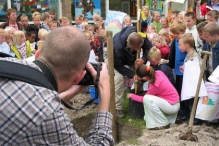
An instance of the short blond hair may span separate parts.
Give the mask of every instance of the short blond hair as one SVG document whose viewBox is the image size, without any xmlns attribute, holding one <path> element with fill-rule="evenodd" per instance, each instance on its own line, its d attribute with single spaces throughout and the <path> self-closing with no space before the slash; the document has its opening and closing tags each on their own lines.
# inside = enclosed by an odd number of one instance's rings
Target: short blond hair
<svg viewBox="0 0 219 146">
<path fill-rule="evenodd" d="M 219 35 L 219 25 L 215 22 L 210 22 L 204 26 L 202 30 L 204 32 L 208 32 L 211 36 L 218 35 Z"/>
<path fill-rule="evenodd" d="M 193 34 L 186 33 L 184 34 L 183 35 L 179 37 L 179 40 L 186 44 L 188 44 L 190 47 L 194 47 L 195 43 L 195 41 L 192 35 Z"/>
<path fill-rule="evenodd" d="M 61 17 L 59 20 L 60 23 L 64 21 L 68 21 L 70 20 L 66 17 Z"/>
<path fill-rule="evenodd" d="M 33 20 L 38 17 L 40 20 L 41 18 L 41 14 L 38 12 L 34 12 L 32 15 L 32 20 Z"/>
<path fill-rule="evenodd" d="M 184 33 L 186 29 L 186 26 L 184 22 L 180 20 L 174 20 L 170 27 L 170 31 L 173 33 L 179 32 L 183 32 Z"/>
<path fill-rule="evenodd" d="M 15 31 L 13 36 L 13 40 L 12 43 L 14 46 L 19 45 L 21 44 L 20 39 L 22 36 L 25 36 L 25 33 L 23 31 L 17 30 L 19 31 Z"/>
<path fill-rule="evenodd" d="M 7 32 L 11 31 L 15 31 L 16 29 L 15 28 L 11 26 L 7 26 L 4 30 Z"/>
<path fill-rule="evenodd" d="M 48 25 L 50 28 L 52 25 L 53 24 L 57 24 L 57 22 L 53 20 L 49 22 Z"/>
<path fill-rule="evenodd" d="M 162 45 L 160 46 L 166 46 L 167 44 L 165 40 L 160 36 L 157 37 L 152 39 L 152 43 L 154 42 L 158 42 Z"/>
<path fill-rule="evenodd" d="M 44 21 L 46 20 L 46 18 L 50 17 L 50 13 L 48 12 L 44 12 L 43 14 L 42 12 L 41 20 Z"/>
<path fill-rule="evenodd" d="M 93 40 L 93 34 L 89 31 L 84 31 L 83 33 L 85 34 L 86 38 L 89 38 Z"/>
<path fill-rule="evenodd" d="M 207 15 L 208 16 L 212 17 L 217 20 L 218 20 L 219 16 L 219 14 L 218 10 L 212 10 L 208 12 Z"/>
<path fill-rule="evenodd" d="M 161 52 L 158 48 L 154 47 L 153 47 L 149 50 L 148 55 L 148 57 L 147 57 L 149 61 L 152 61 L 161 59 Z"/>
<path fill-rule="evenodd" d="M 107 31 L 105 30 L 101 30 L 99 34 L 99 38 L 103 40 L 106 40 L 107 38 Z"/>
<path fill-rule="evenodd" d="M 49 32 L 45 29 L 44 28 L 40 28 L 42 29 L 39 29 L 38 34 L 38 38 L 41 39 L 45 39 Z"/>
<path fill-rule="evenodd" d="M 169 36 L 169 31 L 166 29 L 161 29 L 159 33 L 159 36 Z"/>
</svg>

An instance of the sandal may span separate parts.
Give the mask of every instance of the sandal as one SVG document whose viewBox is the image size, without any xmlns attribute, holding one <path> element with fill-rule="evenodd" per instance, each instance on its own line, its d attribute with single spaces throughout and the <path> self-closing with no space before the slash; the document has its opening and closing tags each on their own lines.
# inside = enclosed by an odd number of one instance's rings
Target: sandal
<svg viewBox="0 0 219 146">
<path fill-rule="evenodd" d="M 150 130 L 162 130 L 170 128 L 170 124 L 167 124 L 169 125 L 158 127 L 148 129 Z"/>
</svg>

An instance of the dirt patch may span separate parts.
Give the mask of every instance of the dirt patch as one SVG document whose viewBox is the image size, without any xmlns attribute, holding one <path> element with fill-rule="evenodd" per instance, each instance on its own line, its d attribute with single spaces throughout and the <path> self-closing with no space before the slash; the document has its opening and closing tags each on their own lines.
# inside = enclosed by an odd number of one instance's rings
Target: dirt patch
<svg viewBox="0 0 219 146">
<path fill-rule="evenodd" d="M 125 125 L 125 124 L 118 121 L 117 123 L 118 133 L 118 141 L 125 141 L 131 139 L 135 139 L 141 136 L 142 132 L 135 128 L 134 128 L 129 125 Z"/>
<path fill-rule="evenodd" d="M 96 104 L 92 104 L 92 105 L 82 110 L 71 110 L 66 108 L 64 109 L 66 113 L 67 113 L 72 121 L 74 129 L 77 131 L 78 135 L 84 138 L 86 138 L 86 135 L 91 128 L 95 114 L 97 109 L 97 105 Z M 141 136 L 141 132 L 139 130 L 128 125 L 124 125 L 124 124 L 120 122 L 119 121 L 117 126 L 118 128 L 118 140 L 121 141 L 127 140 L 129 139 L 133 139 L 137 138 Z M 69 101 L 73 107 L 79 107 L 83 105 L 86 101 L 90 100 L 90 94 L 86 94 L 80 93 L 82 94 L 79 94 Z"/>
<path fill-rule="evenodd" d="M 218 146 L 219 144 L 219 128 L 209 127 L 204 125 L 198 126 L 194 126 L 193 129 L 193 134 L 195 134 L 198 138 L 198 143 L 194 142 L 181 140 L 179 139 L 179 135 L 186 132 L 188 127 L 187 128 L 187 124 L 184 124 L 178 125 L 175 124 L 170 126 L 172 127 L 168 129 L 155 131 L 156 130 L 149 130 L 145 129 L 143 132 L 143 134 L 141 137 L 137 138 L 137 142 L 139 146 Z M 122 141 L 124 142 L 119 143 L 118 146 L 133 146 L 133 144 L 129 144 L 126 140 L 126 142 Z"/>
<path fill-rule="evenodd" d="M 183 124 L 179 125 L 173 124 L 169 129 L 154 131 L 156 130 L 150 130 L 144 129 L 142 133 L 138 130 L 128 125 L 124 125 L 123 123 L 119 122 L 118 123 L 118 140 L 121 141 L 118 145 L 119 146 L 131 146 L 135 145 L 144 146 L 219 146 L 219 127 L 217 126 L 206 126 L 205 124 L 198 126 L 194 126 L 193 129 L 193 133 L 197 136 L 199 141 L 196 143 L 197 142 L 184 141 L 179 139 L 179 135 L 187 132 L 188 126 L 187 124 Z M 82 110 L 74 111 L 76 110 L 70 110 L 65 108 L 66 113 L 67 113 L 73 122 L 73 123 L 74 128 L 81 137 L 85 138 L 87 133 L 91 128 L 95 114 L 97 109 L 97 105 L 94 104 Z M 90 99 L 90 95 L 88 94 L 79 94 L 70 101 L 72 102 L 74 107 L 82 106 L 84 103 Z M 129 139 L 133 139 L 135 140 L 135 144 L 130 144 Z"/>
<path fill-rule="evenodd" d="M 94 112 L 93 114 L 92 112 L 91 114 L 84 116 L 80 118 L 75 119 L 71 122 L 74 124 L 74 128 L 77 132 L 79 136 L 84 138 L 85 139 L 87 135 L 87 134 L 91 128 L 92 124 L 93 124 L 93 120 L 95 116 Z"/>
</svg>

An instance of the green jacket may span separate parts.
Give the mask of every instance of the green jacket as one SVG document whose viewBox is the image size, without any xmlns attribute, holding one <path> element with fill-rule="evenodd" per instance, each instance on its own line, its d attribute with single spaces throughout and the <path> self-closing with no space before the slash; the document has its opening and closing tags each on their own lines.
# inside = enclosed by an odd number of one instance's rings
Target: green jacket
<svg viewBox="0 0 219 146">
<path fill-rule="evenodd" d="M 150 24 L 153 25 L 155 27 L 156 31 L 156 33 L 160 33 L 159 32 L 162 28 L 162 24 L 160 23 L 158 23 L 154 21 Z"/>
<path fill-rule="evenodd" d="M 26 41 L 26 51 L 27 57 L 30 57 L 32 52 L 33 52 L 34 49 L 31 47 L 29 41 Z M 11 46 L 12 51 L 15 53 L 15 57 L 20 60 L 22 59 L 18 50 L 16 46 L 12 45 L 14 46 Z"/>
</svg>

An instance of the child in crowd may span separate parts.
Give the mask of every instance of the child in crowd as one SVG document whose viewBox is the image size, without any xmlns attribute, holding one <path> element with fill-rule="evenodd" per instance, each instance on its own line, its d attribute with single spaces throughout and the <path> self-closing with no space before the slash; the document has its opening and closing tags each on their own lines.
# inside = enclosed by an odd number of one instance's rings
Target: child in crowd
<svg viewBox="0 0 219 146">
<path fill-rule="evenodd" d="M 157 36 L 159 37 L 153 38 L 152 43 L 152 45 L 159 49 L 161 52 L 161 58 L 166 59 L 167 59 L 168 55 L 169 55 L 170 49 L 166 42 L 165 41 L 161 36 Z"/>
<path fill-rule="evenodd" d="M 194 48 L 194 44 L 195 42 L 193 36 L 190 34 L 186 34 L 185 32 L 185 34 L 179 37 L 179 48 L 181 52 L 185 52 L 187 53 L 185 59 L 184 58 L 184 63 L 188 61 L 189 60 L 194 59 L 192 58 L 197 57 L 199 61 L 199 62 L 201 66 L 201 61 L 202 61 L 200 56 L 196 51 Z M 183 66 L 180 66 L 180 70 L 183 70 Z"/>
<path fill-rule="evenodd" d="M 42 20 L 43 21 L 41 25 L 41 28 L 44 28 L 48 31 L 50 31 L 49 26 L 50 25 L 48 25 L 51 20 L 51 17 L 49 13 L 47 12 L 46 12 L 42 13 L 41 21 Z"/>
<path fill-rule="evenodd" d="M 99 62 L 104 62 L 104 54 L 105 56 L 104 51 L 104 47 L 106 47 L 107 39 L 107 31 L 103 30 L 102 29 L 99 33 L 99 37 L 98 38 L 100 43 L 99 54 Z"/>
<path fill-rule="evenodd" d="M 13 37 L 13 45 L 11 47 L 12 50 L 15 55 L 16 58 L 21 60 L 31 56 L 31 53 L 33 53 L 36 51 L 32 48 L 31 47 L 29 41 L 26 41 L 25 35 L 23 31 L 15 31 Z"/>
<path fill-rule="evenodd" d="M 46 37 L 48 34 L 49 32 L 45 29 L 43 28 L 39 30 L 38 34 L 39 40 L 37 44 L 38 48 L 38 49 L 35 54 L 35 58 L 36 60 L 39 56 L 44 40 L 45 42 Z"/>
<path fill-rule="evenodd" d="M 83 22 L 89 23 L 88 22 L 88 18 L 87 17 L 83 17 Z"/>
<path fill-rule="evenodd" d="M 75 17 L 75 25 L 73 25 L 82 31 L 81 23 L 83 22 L 83 16 L 81 15 L 79 15 Z"/>
<path fill-rule="evenodd" d="M 162 37 L 164 39 L 168 46 L 172 45 L 171 44 L 171 41 L 169 33 L 169 31 L 165 29 L 161 29 L 161 30 L 158 35 Z"/>
<path fill-rule="evenodd" d="M 101 30 L 103 30 L 102 26 L 99 24 L 94 24 L 94 43 L 96 46 L 96 47 L 100 48 L 99 34 Z"/>
<path fill-rule="evenodd" d="M 96 24 L 97 19 L 100 17 L 98 13 L 94 13 L 96 14 L 93 14 L 92 18 L 93 17 L 94 24 Z"/>
<path fill-rule="evenodd" d="M 187 12 L 184 11 L 183 11 L 179 12 L 179 14 L 177 15 L 177 19 L 184 21 L 185 13 Z"/>
<path fill-rule="evenodd" d="M 29 25 L 26 30 L 26 39 L 33 49 L 37 50 L 37 45 L 35 39 L 36 41 L 36 37 L 38 37 L 37 32 L 38 34 L 38 28 L 34 25 Z"/>
<path fill-rule="evenodd" d="M 48 25 L 49 25 L 49 27 L 50 31 L 51 31 L 57 28 L 57 22 L 55 21 L 50 21 Z"/>
<path fill-rule="evenodd" d="M 154 11 L 153 14 L 153 22 L 150 24 L 155 27 L 156 31 L 156 33 L 160 33 L 159 32 L 162 28 L 162 24 L 160 22 L 160 12 L 156 11 Z"/>
<path fill-rule="evenodd" d="M 175 21 L 174 21 L 170 27 L 170 30 L 173 34 L 175 38 L 174 39 L 172 42 L 170 49 L 170 52 L 168 57 L 170 68 L 174 69 L 174 72 L 176 76 L 175 87 L 179 95 L 181 95 L 182 84 L 183 78 L 183 74 L 180 70 L 180 65 L 181 67 L 184 63 L 184 61 L 186 54 L 185 52 L 181 52 L 179 48 L 179 44 L 178 40 L 180 36 L 184 34 L 186 29 L 186 26 L 183 21 L 177 20 Z M 185 117 L 185 113 L 184 109 L 185 107 L 181 102 L 180 107 L 180 111 L 178 119 L 179 121 L 183 119 L 184 121 Z"/>
<path fill-rule="evenodd" d="M 96 18 L 96 20 L 94 24 L 98 24 L 102 26 L 103 28 L 103 18 L 99 16 L 99 17 Z"/>
<path fill-rule="evenodd" d="M 93 35 L 94 33 L 94 26 L 91 24 L 89 24 L 85 26 L 85 31 L 90 31 Z"/>
<path fill-rule="evenodd" d="M 200 55 L 202 53 L 200 53 L 202 50 L 203 44 L 201 40 L 198 35 L 198 32 L 196 26 L 196 18 L 194 12 L 187 12 L 185 15 L 185 21 L 187 28 L 185 33 L 189 33 L 192 34 L 193 38 L 194 36 L 195 42 L 195 48 Z"/>
<path fill-rule="evenodd" d="M 204 45 L 203 50 L 212 52 L 212 55 L 208 57 L 207 64 L 206 77 L 208 78 L 216 68 L 219 64 L 219 32 L 219 25 L 217 23 L 213 22 L 210 22 L 204 26 L 202 32 L 203 32 L 203 36 L 206 42 L 207 42 L 205 46 Z"/>
<path fill-rule="evenodd" d="M 152 19 L 150 9 L 146 6 L 142 6 L 141 17 L 142 15 L 142 20 L 147 22 L 148 27 L 151 23 L 151 17 Z"/>
<path fill-rule="evenodd" d="M 206 42 L 205 42 L 202 31 L 203 27 L 207 24 L 209 23 L 206 21 L 202 21 L 204 22 L 200 22 L 197 26 L 197 29 L 199 37 L 202 41 L 203 42 L 203 46 L 204 46 Z"/>
<path fill-rule="evenodd" d="M 102 42 L 102 44 L 101 45 L 103 49 L 103 58 L 104 62 L 108 64 L 107 48 L 107 31 L 106 30 L 102 30 L 101 29 L 99 38 Z"/>
<path fill-rule="evenodd" d="M 82 22 L 81 25 L 83 33 L 85 31 L 85 27 L 89 24 L 86 22 Z"/>
<path fill-rule="evenodd" d="M 179 96 L 176 90 L 164 73 L 161 71 L 155 71 L 152 67 L 144 65 L 140 65 L 136 72 L 138 79 L 136 79 L 144 82 L 149 80 L 149 87 L 147 92 L 144 96 L 140 96 L 133 94 L 129 94 L 126 96 L 132 100 L 143 103 L 144 107 L 145 114 L 144 119 L 146 122 L 146 128 L 154 130 L 159 130 L 163 129 L 168 128 L 170 127 L 170 123 L 174 124 L 176 120 L 177 114 L 180 106 L 179 101 Z"/>
<path fill-rule="evenodd" d="M 177 17 L 179 13 L 179 11 L 172 11 L 170 15 L 169 25 L 171 26 L 172 23 L 176 20 L 177 20 Z"/>
<path fill-rule="evenodd" d="M 7 34 L 4 30 L 0 28 L 0 52 L 13 56 L 15 55 L 12 53 L 11 54 L 10 47 L 5 41 L 6 35 Z"/>
<path fill-rule="evenodd" d="M 67 26 L 69 25 L 69 19 L 66 17 L 62 17 L 59 19 L 60 27 Z"/>
<path fill-rule="evenodd" d="M 150 25 L 149 27 L 148 25 L 147 32 L 147 39 L 148 37 L 149 41 L 153 41 L 151 40 L 155 38 L 159 35 L 156 33 L 156 28 L 152 25 Z"/>
<path fill-rule="evenodd" d="M 157 70 L 161 70 L 168 78 L 170 82 L 174 85 L 174 76 L 171 69 L 166 63 L 168 63 L 168 61 L 163 59 L 161 59 L 161 52 L 158 48 L 154 47 L 152 47 L 148 53 L 148 57 L 147 57 L 150 62 L 151 67 L 156 71 Z"/>
<path fill-rule="evenodd" d="M 123 21 L 122 27 L 131 26 L 132 26 L 132 21 L 129 15 L 126 15 Z"/>
<path fill-rule="evenodd" d="M 12 46 L 12 42 L 14 31 L 15 33 L 15 28 L 11 26 L 6 27 L 4 30 L 7 34 L 6 37 L 6 43 L 10 46 Z"/>
<path fill-rule="evenodd" d="M 98 47 L 95 46 L 93 39 L 93 34 L 91 32 L 87 31 L 84 32 L 84 33 L 86 37 L 90 44 L 91 51 L 93 51 L 95 55 L 95 60 L 98 61 L 99 61 L 99 52 Z"/>
<path fill-rule="evenodd" d="M 179 48 L 181 52 L 186 52 L 186 56 L 184 60 L 184 63 L 188 61 L 189 60 L 191 60 L 196 57 L 199 61 L 199 65 L 201 66 L 202 60 L 200 56 L 196 51 L 194 48 L 195 42 L 195 41 L 192 35 L 190 34 L 185 33 L 185 34 L 179 37 Z M 192 96 L 190 99 L 181 101 L 183 103 L 185 107 L 184 108 L 186 119 L 189 119 L 193 104 L 194 99 Z M 201 122 L 200 120 L 196 119 L 194 120 L 194 124 L 197 124 Z M 180 66 L 180 69 L 183 73 L 184 69 L 184 66 Z"/>
<path fill-rule="evenodd" d="M 34 25 L 39 29 L 40 29 L 41 15 L 39 12 L 34 12 L 32 15 L 32 20 Z"/>
<path fill-rule="evenodd" d="M 214 22 L 218 23 L 219 14 L 218 10 L 212 10 L 208 12 L 207 15 L 207 20 L 206 18 L 207 22 Z"/>
<path fill-rule="evenodd" d="M 170 29 L 168 23 L 168 18 L 166 17 L 162 17 L 161 19 L 162 29 L 161 30 L 165 29 L 169 32 Z M 159 30 L 159 32 L 160 32 L 160 31 Z"/>
</svg>

